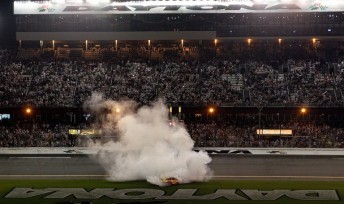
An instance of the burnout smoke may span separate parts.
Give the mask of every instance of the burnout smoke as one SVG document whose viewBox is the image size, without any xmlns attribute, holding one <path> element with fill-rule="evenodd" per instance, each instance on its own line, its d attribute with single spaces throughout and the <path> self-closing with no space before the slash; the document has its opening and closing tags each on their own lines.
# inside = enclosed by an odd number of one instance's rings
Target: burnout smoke
<svg viewBox="0 0 344 204">
<path fill-rule="evenodd" d="M 85 103 L 87 109 L 96 114 L 101 127 L 106 134 L 116 135 L 116 139 L 105 143 L 95 142 L 90 143 L 90 147 L 98 151 L 96 158 L 100 164 L 104 167 L 109 176 L 108 180 L 117 181 L 140 180 L 144 179 L 151 183 L 162 186 L 167 184 L 162 181 L 162 178 L 166 178 L 173 177 L 178 179 L 179 183 L 187 183 L 197 181 L 206 181 L 211 177 L 212 172 L 207 165 L 211 162 L 211 158 L 203 151 L 197 152 L 193 151 L 194 142 L 191 138 L 184 126 L 178 123 L 170 125 L 168 117 L 168 110 L 162 101 L 155 102 L 150 106 L 144 106 L 137 109 L 134 102 L 119 102 L 108 100 L 104 100 L 100 94 L 93 94 L 91 100 Z"/>
</svg>

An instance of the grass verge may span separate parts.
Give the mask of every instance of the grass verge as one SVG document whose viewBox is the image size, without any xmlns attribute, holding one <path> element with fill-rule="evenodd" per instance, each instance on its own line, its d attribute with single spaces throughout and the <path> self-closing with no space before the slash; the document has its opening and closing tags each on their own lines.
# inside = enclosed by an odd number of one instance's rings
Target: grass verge
<svg viewBox="0 0 344 204">
<path fill-rule="evenodd" d="M 344 182 L 336 181 L 279 181 L 275 180 L 271 181 L 227 180 L 215 180 L 207 182 L 186 184 L 163 187 L 159 187 L 148 183 L 144 181 L 124 182 L 111 182 L 103 180 L 0 180 L 0 203 L 19 204 L 28 203 L 65 204 L 78 203 L 93 204 L 110 203 L 117 204 L 152 203 L 156 204 L 160 203 L 173 204 L 188 204 L 192 203 L 203 204 L 213 203 L 217 204 L 232 203 L 246 203 L 255 204 L 276 203 L 280 204 L 291 203 L 295 204 L 302 203 L 316 203 L 337 204 L 344 203 L 341 198 L 344 198 Z M 331 190 L 331 195 L 336 194 L 338 199 L 334 200 L 329 199 L 319 200 L 319 195 L 315 190 Z M 195 194 L 188 193 L 176 196 L 181 189 L 195 189 Z M 108 196 L 103 196 L 102 192 L 110 192 L 120 190 L 112 198 Z M 219 189 L 226 189 L 225 196 L 218 197 L 219 194 L 213 195 Z M 142 189 L 135 192 L 126 192 L 127 189 Z M 250 195 L 245 194 L 245 189 L 252 190 Z M 52 195 L 61 198 L 48 198 Z M 143 189 L 149 189 L 154 191 L 147 192 Z M 180 199 L 182 195 L 189 198 Z M 159 193 L 162 197 L 156 198 Z M 299 198 L 306 198 L 306 200 L 300 200 Z M 98 191 L 93 190 L 100 187 Z M 171 198 L 171 195 L 173 199 L 163 199 L 166 198 Z M 284 192 L 276 190 L 286 190 Z M 75 192 L 69 194 L 65 192 Z M 25 190 L 22 188 L 30 188 Z"/>
</svg>

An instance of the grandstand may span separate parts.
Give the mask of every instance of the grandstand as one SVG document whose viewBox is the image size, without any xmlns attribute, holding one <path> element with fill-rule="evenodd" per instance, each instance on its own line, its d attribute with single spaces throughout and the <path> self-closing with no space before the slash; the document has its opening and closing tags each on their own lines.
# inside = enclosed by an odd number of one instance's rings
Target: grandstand
<svg viewBox="0 0 344 204">
<path fill-rule="evenodd" d="M 149 104 L 162 97 L 170 109 L 170 117 L 177 117 L 185 122 L 197 146 L 304 147 L 343 147 L 344 64 L 343 60 L 344 10 L 343 2 L 335 0 L 324 2 L 310 1 L 306 3 L 299 1 L 235 1 L 134 1 L 56 0 L 39 1 L 31 0 L 14 0 L 13 5 L 13 14 L 15 18 L 17 47 L 1 50 L 0 118 L 1 128 L 0 146 L 10 147 L 21 146 L 76 146 L 73 136 L 67 134 L 67 128 L 86 128 L 91 125 L 81 104 L 94 92 L 102 92 L 106 98 L 117 100 L 125 98 L 138 102 L 140 106 Z M 272 137 L 257 136 L 255 129 L 283 128 L 293 129 L 293 138 L 277 134 Z M 308 113 L 299 113 L 300 107 L 308 107 Z M 38 135 L 43 141 L 30 139 L 32 134 Z M 34 111 L 29 114 L 22 112 L 27 106 Z M 213 114 L 207 111 L 210 106 L 217 108 Z M 19 138 L 25 138 L 31 143 L 21 142 Z M 64 133 L 61 137 L 58 133 L 62 129 Z"/>
</svg>

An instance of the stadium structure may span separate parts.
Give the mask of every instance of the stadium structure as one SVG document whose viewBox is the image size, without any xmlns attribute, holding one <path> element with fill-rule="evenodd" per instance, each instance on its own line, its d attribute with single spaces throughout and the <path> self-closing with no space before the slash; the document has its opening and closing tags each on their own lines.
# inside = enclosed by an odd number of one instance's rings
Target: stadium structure
<svg viewBox="0 0 344 204">
<path fill-rule="evenodd" d="M 319 85 L 300 85 L 307 88 L 306 93 L 318 93 L 321 100 L 310 98 L 301 99 L 305 93 L 298 91 L 299 87 L 294 88 L 292 83 L 305 80 L 287 75 L 300 69 L 296 60 L 303 60 L 302 66 L 307 67 L 306 72 L 313 74 L 319 72 L 323 74 L 318 78 L 326 79 L 327 74 L 340 76 L 342 69 L 341 60 L 344 29 L 344 3 L 339 0 L 322 1 L 318 0 L 181 0 L 122 1 L 104 0 L 49 0 L 45 1 L 25 0 L 14 0 L 13 12 L 15 16 L 17 48 L 16 58 L 25 62 L 32 60 L 32 70 L 42 70 L 50 62 L 63 63 L 67 62 L 72 64 L 72 70 L 78 70 L 88 63 L 110 62 L 105 71 L 114 74 L 114 66 L 120 63 L 140 61 L 151 65 L 163 62 L 198 63 L 216 62 L 216 66 L 227 66 L 229 61 L 234 64 L 231 71 L 221 71 L 220 79 L 232 86 L 216 98 L 215 93 L 203 100 L 211 88 L 218 92 L 221 88 L 212 87 L 202 88 L 202 81 L 208 81 L 207 74 L 202 72 L 203 68 L 197 69 L 202 73 L 195 84 L 190 82 L 197 75 L 189 74 L 185 75 L 189 88 L 177 88 L 185 94 L 193 92 L 198 93 L 191 99 L 186 96 L 177 98 L 165 97 L 171 115 L 185 121 L 204 120 L 210 119 L 215 121 L 252 118 L 261 129 L 263 121 L 307 120 L 326 121 L 340 126 L 343 119 L 343 92 L 341 82 L 335 80 Z M 84 122 L 90 117 L 82 108 L 82 103 L 90 96 L 92 91 L 101 91 L 105 89 L 106 96 L 110 98 L 115 91 L 111 89 L 112 85 L 106 88 L 107 82 L 81 86 L 85 81 L 74 74 L 63 76 L 64 83 L 72 88 L 59 84 L 61 92 L 73 94 L 63 101 L 69 104 L 54 103 L 55 97 L 46 96 L 53 104 L 35 101 L 36 93 L 34 81 L 35 77 L 31 74 L 22 74 L 22 79 L 30 88 L 24 90 L 22 99 L 18 93 L 7 92 L 14 102 L 9 101 L 2 106 L 1 113 L 3 118 L 28 121 L 69 121 L 73 124 Z M 255 74 L 265 74 L 266 68 L 273 73 L 276 83 L 286 82 L 277 90 L 287 96 L 278 98 L 264 96 L 274 94 L 274 85 L 264 85 L 250 84 L 250 72 L 259 65 L 263 70 L 256 70 Z M 167 89 L 163 83 L 154 83 L 154 85 L 141 87 L 149 92 L 149 97 L 140 103 L 145 104 L 159 97 L 161 91 Z M 23 108 L 32 107 L 32 113 L 23 113 Z M 299 111 L 303 106 L 310 109 L 307 113 Z M 46 89 L 47 83 L 42 81 L 46 94 L 50 89 Z M 209 112 L 208 107 L 215 107 L 215 112 Z M 137 99 L 130 93 L 126 97 Z M 253 86 L 257 86 L 259 90 L 254 90 Z M 126 96 L 122 94 L 115 99 Z M 290 63 L 289 58 L 296 61 Z M 311 65 L 306 65 L 311 60 Z M 110 79 L 110 83 L 116 82 Z"/>
<path fill-rule="evenodd" d="M 141 200 L 148 203 L 225 203 L 229 201 L 251 202 L 269 200 L 279 203 L 325 202 L 340 203 L 344 196 L 343 175 L 344 119 L 344 42 L 344 1 L 339 0 L 111 0 L 13 0 L 13 16 L 15 24 L 16 49 L 0 49 L 0 177 L 2 185 L 0 189 L 0 203 L 24 203 L 59 203 L 136 203 Z M 129 164 L 126 160 L 131 152 L 110 151 L 106 145 L 117 140 L 122 133 L 136 133 L 142 139 L 124 140 L 134 142 L 134 165 L 137 176 L 117 180 L 118 166 L 112 169 L 113 158 L 123 159 L 121 164 Z M 167 174 L 155 176 L 159 181 L 142 176 L 144 171 L 167 168 L 171 164 L 165 160 L 182 156 L 184 144 L 191 159 L 200 154 L 204 163 L 194 168 L 198 156 L 181 166 L 192 170 L 188 177 Z M 117 120 L 126 110 L 120 106 L 127 99 L 136 101 L 135 108 L 129 111 L 145 115 L 121 128 L 104 122 L 108 119 Z M 120 183 L 104 181 L 111 178 L 115 181 L 143 179 L 155 184 L 174 185 L 162 189 L 140 181 Z M 161 136 L 157 146 L 148 136 L 159 134 L 160 128 L 154 129 L 156 123 L 162 126 L 163 133 L 169 133 L 171 137 Z M 208 165 L 214 172 L 213 179 L 208 182 Z M 141 163 L 157 161 L 158 169 Z M 166 107 L 150 104 L 161 98 Z M 169 141 L 177 132 L 183 135 L 176 141 Z M 145 159 L 140 154 L 153 152 L 153 156 Z M 94 150 L 90 140 L 102 145 Z M 138 149 L 144 144 L 159 148 Z M 95 93 L 102 93 L 104 98 L 114 101 L 104 101 Z M 180 186 L 183 182 L 202 181 Z M 150 116 L 158 112 L 157 120 Z M 165 157 L 164 150 L 172 150 Z M 126 173 L 133 169 L 119 169 Z"/>
<path fill-rule="evenodd" d="M 28 41 L 40 42 L 41 48 L 55 48 L 65 45 L 69 41 L 82 45 L 85 51 L 89 47 L 103 43 L 107 45 L 111 44 L 118 48 L 125 45 L 124 41 L 144 41 L 144 45 L 151 46 L 159 41 L 176 41 L 179 45 L 191 41 L 198 45 L 210 41 L 212 45 L 229 40 L 249 40 L 268 39 L 280 42 L 287 39 L 293 39 L 314 40 L 314 44 L 321 39 L 341 39 L 343 32 L 343 25 L 342 2 L 334 0 L 328 1 L 277 0 L 273 1 L 252 0 L 206 1 L 111 1 L 85 1 L 81 0 L 75 1 L 14 1 L 14 14 L 16 15 L 17 39 L 22 47 Z M 75 48 L 75 44 L 70 45 Z"/>
</svg>

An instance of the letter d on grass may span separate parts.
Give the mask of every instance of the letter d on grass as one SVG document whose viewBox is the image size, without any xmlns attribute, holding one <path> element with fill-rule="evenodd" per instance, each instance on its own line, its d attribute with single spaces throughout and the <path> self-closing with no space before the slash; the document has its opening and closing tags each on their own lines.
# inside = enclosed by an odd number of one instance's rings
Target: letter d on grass
<svg viewBox="0 0 344 204">
<path fill-rule="evenodd" d="M 243 189 L 242 192 L 246 195 L 252 200 L 278 200 L 282 197 L 284 196 L 292 199 L 299 200 L 320 200 L 324 201 L 324 200 L 328 201 L 333 200 L 340 200 L 339 198 L 336 190 L 275 190 L 269 191 L 253 190 Z"/>
<path fill-rule="evenodd" d="M 337 190 L 296 190 L 286 193 L 286 195 L 287 197 L 299 200 L 328 200 L 326 201 L 333 200 L 340 200 L 336 191 Z"/>
</svg>

